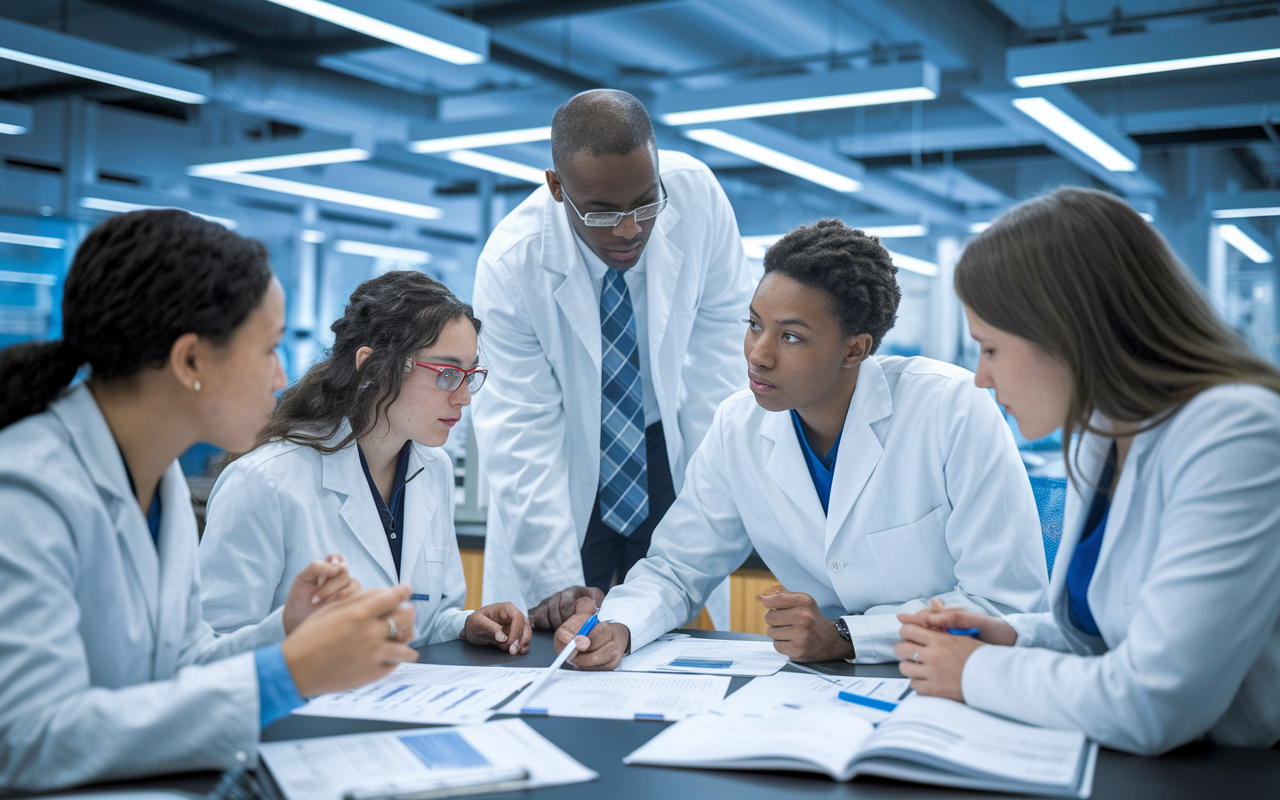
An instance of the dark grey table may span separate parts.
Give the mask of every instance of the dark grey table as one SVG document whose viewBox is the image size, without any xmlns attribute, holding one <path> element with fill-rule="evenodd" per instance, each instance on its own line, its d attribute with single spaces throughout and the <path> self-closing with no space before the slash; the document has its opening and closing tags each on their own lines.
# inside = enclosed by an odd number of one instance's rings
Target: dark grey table
<svg viewBox="0 0 1280 800">
<path fill-rule="evenodd" d="M 668 723 L 526 717 L 528 724 L 573 757 L 601 775 L 599 780 L 588 783 L 488 796 L 496 798 L 622 800 L 698 798 L 702 800 L 760 800 L 802 796 L 912 799 L 924 798 L 1009 797 L 865 778 L 845 784 L 803 773 L 690 770 L 622 765 L 622 758 L 661 731 Z M 1105 750 L 1099 755 L 1093 800 L 1177 800 L 1183 798 L 1280 798 L 1280 752 L 1198 744 L 1188 746 L 1158 758 L 1143 758 Z M 539 632 L 526 656 L 510 657 L 497 650 L 469 645 L 457 640 L 420 649 L 423 663 L 513 666 L 545 666 L 555 657 L 551 635 Z M 263 742 L 416 727 L 403 724 L 292 715 L 263 730 Z M 171 788 L 194 792 L 208 792 L 217 778 L 209 772 L 134 781 L 95 788 Z M 814 665 L 833 674 L 900 678 L 896 665 L 849 665 L 843 661 Z M 689 631 L 692 635 L 717 638 L 759 638 L 747 634 Z M 748 679 L 734 678 L 730 691 L 740 688 Z"/>
</svg>

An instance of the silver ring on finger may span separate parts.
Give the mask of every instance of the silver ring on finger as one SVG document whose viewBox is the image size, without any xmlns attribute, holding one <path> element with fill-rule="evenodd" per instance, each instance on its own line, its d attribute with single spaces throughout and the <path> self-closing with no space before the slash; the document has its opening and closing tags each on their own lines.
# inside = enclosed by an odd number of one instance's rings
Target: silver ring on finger
<svg viewBox="0 0 1280 800">
<path fill-rule="evenodd" d="M 910 660 L 917 663 L 919 663 L 919 659 L 920 651 L 917 650 L 913 655 Z"/>
<path fill-rule="evenodd" d="M 387 621 L 389 629 L 388 638 L 390 640 L 398 640 L 398 635 L 400 630 L 394 619 L 388 617 L 386 621 Z"/>
</svg>

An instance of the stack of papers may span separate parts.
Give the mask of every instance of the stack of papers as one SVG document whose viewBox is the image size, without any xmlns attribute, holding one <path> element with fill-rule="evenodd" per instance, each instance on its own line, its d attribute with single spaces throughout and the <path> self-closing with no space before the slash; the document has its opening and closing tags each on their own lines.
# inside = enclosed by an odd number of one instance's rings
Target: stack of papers
<svg viewBox="0 0 1280 800">
<path fill-rule="evenodd" d="M 530 698 L 525 692 L 545 670 L 501 667 L 467 667 L 421 664 L 402 664 L 387 677 L 351 691 L 319 696 L 293 713 L 305 715 L 447 725 L 479 723 L 498 713 L 610 719 L 642 719 L 672 721 L 716 708 L 723 700 L 731 679 L 725 676 L 559 671 Z"/>
<path fill-rule="evenodd" d="M 635 672 L 678 672 L 751 677 L 773 675 L 789 662 L 788 657 L 776 651 L 771 641 L 694 638 L 684 634 L 667 634 L 624 658 L 616 670 Z"/>
<path fill-rule="evenodd" d="M 260 755 L 288 800 L 344 800 L 348 798 L 389 798 L 466 787 L 486 787 L 490 790 L 530 788 L 585 782 L 599 777 L 521 721 L 514 719 L 472 726 L 328 737 L 261 744 Z"/>
</svg>

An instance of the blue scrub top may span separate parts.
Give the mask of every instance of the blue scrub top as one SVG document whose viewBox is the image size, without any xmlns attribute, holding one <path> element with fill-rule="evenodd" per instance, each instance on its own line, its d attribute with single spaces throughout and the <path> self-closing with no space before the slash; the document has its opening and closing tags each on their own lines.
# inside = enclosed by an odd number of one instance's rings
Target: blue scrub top
<svg viewBox="0 0 1280 800">
<path fill-rule="evenodd" d="M 798 414 L 793 408 L 790 412 L 795 430 L 808 468 L 824 512 L 827 512 L 840 439 L 842 434 L 838 437 L 823 459 L 818 457 L 808 441 Z"/>
<path fill-rule="evenodd" d="M 1082 632 L 1099 637 L 1100 632 L 1089 606 L 1087 595 L 1100 553 L 1111 501 L 1110 491 L 1117 458 L 1117 449 L 1113 443 L 1102 472 L 1084 528 L 1084 533 L 1073 554 L 1068 569 L 1066 581 L 1069 621 Z"/>
</svg>

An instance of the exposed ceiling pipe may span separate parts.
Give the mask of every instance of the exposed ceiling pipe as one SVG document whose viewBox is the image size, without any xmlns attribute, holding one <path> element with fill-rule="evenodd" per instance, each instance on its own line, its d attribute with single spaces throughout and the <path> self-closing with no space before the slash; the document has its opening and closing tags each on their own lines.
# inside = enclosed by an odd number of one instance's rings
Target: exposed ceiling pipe
<svg viewBox="0 0 1280 800">
<path fill-rule="evenodd" d="M 411 128 L 437 118 L 437 103 L 434 98 L 382 86 L 330 71 L 280 67 L 240 58 L 229 58 L 205 64 L 212 74 L 212 98 L 217 102 L 244 112 L 309 128 L 356 136 L 368 143 L 408 141 Z"/>
</svg>

